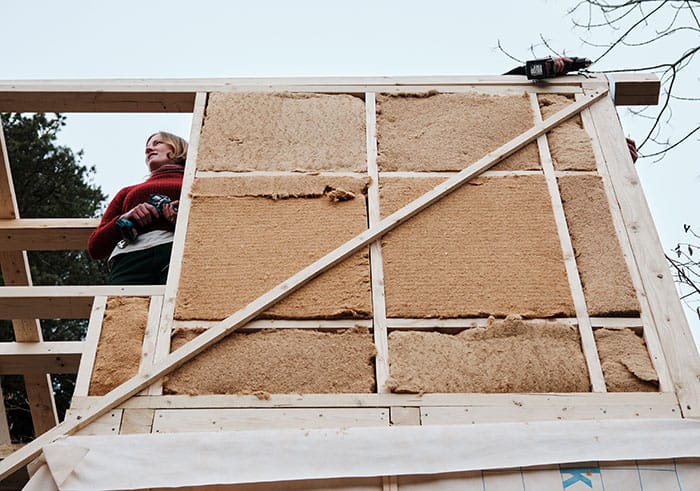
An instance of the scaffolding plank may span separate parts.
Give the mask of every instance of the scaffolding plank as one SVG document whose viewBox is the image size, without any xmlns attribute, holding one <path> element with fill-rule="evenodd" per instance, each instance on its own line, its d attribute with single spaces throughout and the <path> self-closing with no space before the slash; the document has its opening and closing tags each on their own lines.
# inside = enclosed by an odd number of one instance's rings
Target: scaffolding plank
<svg viewBox="0 0 700 491">
<path fill-rule="evenodd" d="M 2 362 L 0 369 L 0 374 L 50 373 L 52 374 L 77 373 L 78 367 L 83 349 L 84 343 L 77 341 L 65 341 L 59 342 L 22 343 L 8 342 L 0 343 L 0 355 Z"/>
<path fill-rule="evenodd" d="M 74 219 L 63 218 L 59 219 L 0 219 L 0 251 L 20 251 L 39 250 L 43 251 L 58 250 L 78 250 L 86 248 L 88 238 L 97 225 L 98 221 L 94 219 Z"/>
</svg>

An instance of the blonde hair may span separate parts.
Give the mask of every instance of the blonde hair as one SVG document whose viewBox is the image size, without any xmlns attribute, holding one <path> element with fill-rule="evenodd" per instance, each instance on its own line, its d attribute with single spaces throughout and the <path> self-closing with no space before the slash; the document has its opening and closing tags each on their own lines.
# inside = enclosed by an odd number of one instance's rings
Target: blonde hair
<svg viewBox="0 0 700 491">
<path fill-rule="evenodd" d="M 182 138 L 174 134 L 162 131 L 159 131 L 149 136 L 146 141 L 146 145 L 154 137 L 160 135 L 160 140 L 165 143 L 169 144 L 173 149 L 173 151 L 168 153 L 168 157 L 172 160 L 173 163 L 184 166 L 187 156 L 188 146 L 188 142 Z"/>
</svg>

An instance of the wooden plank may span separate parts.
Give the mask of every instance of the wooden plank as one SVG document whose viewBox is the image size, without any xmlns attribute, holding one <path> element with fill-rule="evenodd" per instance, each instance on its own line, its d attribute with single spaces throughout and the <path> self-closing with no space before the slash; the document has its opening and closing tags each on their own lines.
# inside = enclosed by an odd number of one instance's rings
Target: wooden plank
<svg viewBox="0 0 700 491">
<path fill-rule="evenodd" d="M 300 428 L 304 429 L 373 426 L 389 426 L 389 410 L 385 408 L 354 408 L 350 409 L 324 408 L 312 409 L 300 408 L 298 409 L 176 409 L 156 410 L 153 426 L 153 433 L 197 432 L 204 431 L 235 431 L 261 429 L 285 429 Z"/>
<path fill-rule="evenodd" d="M 9 425 L 6 412 L 4 401 L 4 397 L 1 385 L 0 388 L 0 446 L 10 445 L 11 439 L 9 429 Z M 4 455 L 0 454 L 0 458 L 4 458 Z"/>
<path fill-rule="evenodd" d="M 0 219 L 17 219 L 19 215 L 10 166 L 3 129 L 0 121 Z M 20 251 L 6 252 L 0 251 L 0 268 L 2 272 L 4 285 L 31 285 L 31 278 L 26 253 Z M 13 317 L 13 328 L 16 341 L 39 341 L 41 337 L 40 326 L 33 316 L 29 315 L 27 319 L 20 316 Z"/>
<path fill-rule="evenodd" d="M 382 491 L 399 491 L 398 484 L 398 478 L 395 476 L 382 476 Z"/>
<path fill-rule="evenodd" d="M 187 160 L 185 166 L 181 195 L 168 276 L 161 312 L 161 317 L 157 334 L 153 360 L 154 364 L 166 358 L 170 352 L 170 338 L 174 323 L 174 316 L 177 294 L 179 287 L 180 277 L 191 204 L 191 190 L 196 171 L 196 159 L 198 152 L 200 135 L 204 120 L 207 98 L 207 93 L 198 93 L 196 98 L 193 112 Z M 150 394 L 162 393 L 162 380 L 155 380 L 154 384 L 148 389 Z"/>
<path fill-rule="evenodd" d="M 225 178 L 234 177 L 290 177 L 299 176 L 304 174 L 309 175 L 331 177 L 349 177 L 359 179 L 363 179 L 367 177 L 367 173 L 363 172 L 333 171 L 306 172 L 277 170 L 271 171 L 260 170 L 248 171 L 219 171 L 197 170 L 196 175 L 197 179 Z"/>
<path fill-rule="evenodd" d="M 265 329 L 305 329 L 328 330 L 347 329 L 357 326 L 372 328 L 374 323 L 370 320 L 356 319 L 288 320 L 263 320 L 253 320 L 245 326 L 240 328 L 241 332 Z M 392 329 L 462 329 L 478 327 L 485 327 L 488 323 L 488 318 L 446 318 L 442 319 L 432 318 L 387 318 L 387 326 Z M 598 328 L 603 327 L 611 329 L 632 328 L 641 328 L 643 324 L 641 318 L 635 317 L 591 317 L 590 320 L 593 327 Z M 197 320 L 190 321 L 174 321 L 173 328 L 209 328 L 215 326 L 219 321 Z M 575 325 L 577 324 L 577 318 L 554 318 L 549 320 Z"/>
<path fill-rule="evenodd" d="M 26 252 L 22 251 L 4 252 L 0 251 L 0 268 L 2 272 L 5 285 L 31 285 L 31 280 Z M 34 314 L 31 310 L 23 310 L 19 312 L 12 312 L 8 309 L 2 308 L 2 299 L 0 299 L 0 314 L 5 319 L 12 320 L 14 335 L 17 342 L 35 342 L 41 340 L 41 335 L 40 326 Z M 9 287 L 0 287 L 1 291 Z"/>
<path fill-rule="evenodd" d="M 297 273 L 279 285 L 178 349 L 154 365 L 148 373 L 140 374 L 119 386 L 105 396 L 93 407 L 74 419 L 66 419 L 62 424 L 26 446 L 0 463 L 0 480 L 37 456 L 42 446 L 59 436 L 75 432 L 180 366 L 254 318 L 274 304 L 299 288 L 315 277 L 379 238 L 413 216 L 456 189 L 476 175 L 498 163 L 560 123 L 604 97 L 606 92 L 591 94 L 585 101 L 576 102 L 505 144 L 468 167 L 458 175 L 442 183 L 383 220 Z M 179 248 L 177 241 L 173 249 Z M 168 300 L 166 295 L 164 311 Z M 189 206 L 185 199 L 185 207 Z"/>
<path fill-rule="evenodd" d="M 161 285 L 81 285 L 79 286 L 34 286 L 0 287 L 0 298 L 14 299 L 18 299 L 30 297 L 45 298 L 60 298 L 64 297 L 83 298 L 93 298 L 99 296 L 139 296 L 146 297 L 164 295 L 164 287 Z"/>
<path fill-rule="evenodd" d="M 0 219 L 0 251 L 59 250 L 75 250 L 86 249 L 88 238 L 97 225 L 98 221 L 93 219 Z"/>
<path fill-rule="evenodd" d="M 488 318 L 473 318 L 465 319 L 461 318 L 447 319 L 422 319 L 388 318 L 388 326 L 393 329 L 462 329 L 478 327 L 485 327 L 488 323 Z M 613 329 L 630 328 L 639 328 L 643 326 L 641 318 L 607 317 L 591 317 L 590 320 L 592 326 L 597 328 L 602 327 Z M 567 324 L 574 325 L 578 322 L 576 318 L 554 318 L 550 320 Z"/>
<path fill-rule="evenodd" d="M 28 343 L 2 342 L 0 346 L 0 357 L 2 361 L 0 368 L 0 374 L 16 374 L 35 373 L 46 374 L 77 373 L 84 342 L 48 342 Z"/>
<path fill-rule="evenodd" d="M 428 171 L 424 172 L 418 171 L 383 171 L 378 173 L 379 179 L 386 178 L 439 178 L 443 179 L 452 176 L 457 175 L 460 171 Z M 488 170 L 481 173 L 481 177 L 495 177 L 516 176 L 543 175 L 542 171 L 538 170 Z"/>
<path fill-rule="evenodd" d="M 533 87 L 533 83 L 522 76 L 478 75 L 452 75 L 448 76 L 390 76 L 368 77 L 285 77 L 268 78 L 254 77 L 220 78 L 140 79 L 116 79 L 10 80 L 0 81 L 0 94 L 11 94 L 27 92 L 42 93 L 138 93 L 159 94 L 222 91 L 238 88 L 325 86 L 329 87 L 342 86 L 354 86 L 358 92 L 368 92 L 362 89 L 367 86 L 438 86 L 453 85 L 460 86 L 479 85 L 510 87 Z M 568 87 L 579 88 L 582 82 L 608 84 L 604 76 L 570 76 L 544 80 L 537 85 L 538 90 L 554 89 L 558 90 Z"/>
<path fill-rule="evenodd" d="M 611 179 L 606 166 L 602 150 L 598 141 L 590 111 L 589 109 L 581 112 L 581 118 L 585 129 L 591 138 L 598 171 L 601 177 L 608 201 L 613 224 L 621 249 L 641 310 L 642 322 L 641 326 L 649 326 L 649 329 L 643 329 L 642 334 L 646 343 L 653 366 L 659 378 L 659 387 L 661 391 L 670 392 L 674 390 L 671 378 L 654 323 L 647 297 L 643 293 L 643 284 L 625 228 L 619 205 L 615 201 L 615 193 L 612 187 Z"/>
<path fill-rule="evenodd" d="M 610 329 L 633 328 L 641 328 L 644 324 L 642 318 L 617 318 L 613 317 L 609 318 L 601 317 L 591 317 L 590 320 L 593 327 L 602 327 Z"/>
<path fill-rule="evenodd" d="M 151 433 L 154 419 L 155 411 L 151 409 L 126 409 L 123 413 L 120 434 L 146 434 Z"/>
<path fill-rule="evenodd" d="M 625 105 L 657 105 L 659 100 L 661 82 L 655 73 L 638 73 L 620 72 L 609 74 L 610 78 L 614 81 L 614 102 L 616 106 Z"/>
<path fill-rule="evenodd" d="M 89 318 L 92 308 L 93 298 L 97 296 L 147 296 L 163 294 L 163 286 L 112 286 L 96 285 L 94 286 L 44 286 L 22 287 L 0 287 L 0 318 L 7 319 L 28 317 L 41 318 L 84 319 Z"/>
<path fill-rule="evenodd" d="M 667 408 L 674 418 L 681 418 L 676 397 L 673 393 L 641 392 L 637 393 L 586 393 L 502 394 L 332 394 L 271 394 L 269 399 L 260 399 L 253 395 L 207 395 L 193 396 L 187 395 L 137 396 L 123 402 L 119 407 L 130 408 L 170 409 L 225 408 L 294 408 L 343 407 L 457 407 L 508 408 L 513 406 L 548 409 L 552 407 L 606 407 L 629 406 L 656 408 Z M 101 397 L 75 397 L 72 402 L 72 409 L 87 409 L 98 403 Z"/>
<path fill-rule="evenodd" d="M 2 123 L 0 120 L 0 219 L 13 219 L 17 218 L 17 205 L 11 173 L 11 171 Z"/>
<path fill-rule="evenodd" d="M 421 425 L 420 412 L 420 408 L 418 407 L 394 406 L 390 408 L 390 421 L 392 425 Z"/>
<path fill-rule="evenodd" d="M 91 378 L 105 311 L 106 308 L 107 296 L 97 296 L 94 300 L 92 311 L 90 315 L 83 353 L 77 375 L 73 398 L 88 395 Z"/>
<path fill-rule="evenodd" d="M 39 435 L 53 427 L 57 421 L 57 417 L 50 377 L 44 373 L 25 373 L 24 378 L 25 387 L 33 423 L 35 435 Z M 0 124 L 0 192 L 3 196 L 0 200 L 0 219 L 12 219 L 19 218 L 19 214 L 15 195 L 10 166 L 2 124 Z M 31 285 L 32 283 L 26 252 L 20 251 L 4 252 L 0 251 L 0 267 L 3 277 L 4 285 Z M 43 340 L 39 323 L 32 312 L 4 317 L 12 320 L 14 334 L 16 342 L 35 342 Z"/>
<path fill-rule="evenodd" d="M 151 297 L 148 314 L 147 323 L 144 335 L 142 346 L 141 358 L 139 366 L 139 373 L 144 372 L 155 363 L 157 341 L 160 325 L 160 320 L 162 313 L 163 299 L 162 295 L 157 297 Z M 162 390 L 161 383 L 156 383 L 141 393 L 144 395 L 159 395 Z"/>
<path fill-rule="evenodd" d="M 23 377 L 31 414 L 35 435 L 36 436 L 49 431 L 58 423 L 58 419 L 53 394 L 50 375 L 39 373 L 25 373 Z"/>
<path fill-rule="evenodd" d="M 74 434 L 82 436 L 107 435 L 115 435 L 119 434 L 124 410 L 120 409 L 116 409 L 106 413 Z M 72 408 L 66 412 L 66 418 L 71 417 L 77 417 L 76 413 Z"/>
<path fill-rule="evenodd" d="M 371 243 L 369 248 L 373 323 L 373 334 L 376 351 L 375 362 L 376 388 L 377 392 L 388 392 L 386 385 L 389 375 L 389 364 L 388 339 L 383 264 L 381 246 L 381 240 Z M 370 227 L 379 223 L 381 219 L 379 193 L 379 172 L 377 164 L 376 115 L 376 99 L 374 93 L 366 93 L 365 98 L 366 120 L 366 139 L 367 167 L 370 183 L 367 193 L 368 223 Z"/>
<path fill-rule="evenodd" d="M 43 319 L 59 318 L 64 319 L 83 319 L 88 317 L 90 313 L 93 298 L 87 297 L 39 297 L 9 298 L 0 296 L 0 316 L 4 319 L 8 319 L 34 316 Z"/>
<path fill-rule="evenodd" d="M 148 366 L 152 365 L 155 355 L 155 348 L 157 335 L 159 327 L 159 323 L 162 309 L 163 300 L 163 296 L 155 296 L 150 298 L 146 330 L 145 330 L 142 348 L 141 360 L 139 367 L 139 372 L 146 370 Z"/>
<path fill-rule="evenodd" d="M 263 329 L 304 329 L 327 330 L 349 329 L 358 326 L 372 328 L 373 324 L 371 319 L 332 319 L 310 320 L 287 320 L 263 319 L 252 321 L 240 329 L 241 332 L 258 330 Z M 173 323 L 173 328 L 186 328 L 184 329 L 209 328 L 215 326 L 219 321 L 200 320 L 186 321 L 181 321 L 175 320 Z"/>
<path fill-rule="evenodd" d="M 64 90 L 66 91 L 49 90 L 48 86 L 40 90 L 7 90 L 0 87 L 0 112 L 104 112 L 117 113 L 121 112 L 136 113 L 186 113 L 192 111 L 194 92 L 121 92 L 93 90 L 88 91 Z"/>
<path fill-rule="evenodd" d="M 546 135 L 542 135 L 537 140 L 541 163 L 550 195 L 553 213 L 562 250 L 564 263 L 577 318 L 578 330 L 581 341 L 581 345 L 588 369 L 592 390 L 596 392 L 606 392 L 606 387 L 587 308 L 582 285 L 570 236 L 567 223 L 550 153 Z M 531 105 L 536 122 L 541 121 L 541 114 L 536 94 L 530 96 Z"/>
<path fill-rule="evenodd" d="M 647 298 L 664 354 L 685 417 L 700 417 L 700 360 L 666 261 L 639 179 L 624 141 L 624 135 L 613 106 L 608 100 L 602 100 L 591 107 L 591 114 L 615 195 L 615 201 L 619 204 L 628 239 L 635 257 L 642 281 L 644 294 Z"/>
<path fill-rule="evenodd" d="M 636 405 L 632 404 L 610 405 L 605 404 L 595 405 L 558 405 L 530 407 L 526 405 L 519 406 L 515 405 L 498 407 L 479 406 L 457 407 L 421 407 L 421 425 L 472 424 L 522 421 L 523 422 L 555 420 L 584 420 L 652 418 L 679 418 L 680 412 L 677 403 L 673 402 L 665 405 Z"/>
</svg>

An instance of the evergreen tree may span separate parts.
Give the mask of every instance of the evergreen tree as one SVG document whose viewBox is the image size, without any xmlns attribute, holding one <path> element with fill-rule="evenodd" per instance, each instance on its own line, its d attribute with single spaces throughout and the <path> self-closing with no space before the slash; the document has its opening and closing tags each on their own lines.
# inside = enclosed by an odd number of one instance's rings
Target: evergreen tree
<svg viewBox="0 0 700 491">
<path fill-rule="evenodd" d="M 100 215 L 105 197 L 100 187 L 90 182 L 96 168 L 81 164 L 82 151 L 75 152 L 69 148 L 57 144 L 57 134 L 66 122 L 65 116 L 58 114 L 12 114 L 1 115 L 20 218 L 90 218 Z M 107 271 L 103 262 L 92 261 L 85 250 L 77 251 L 61 251 L 29 252 L 29 261 L 33 285 L 47 285 L 104 284 Z M 19 441 L 32 439 L 31 420 L 21 375 L 13 376 L 2 376 L 2 385 L 13 439 Z M 72 320 L 50 319 L 41 321 L 42 333 L 46 341 L 72 341 L 84 339 L 88 320 Z M 52 380 L 60 418 L 68 407 L 74 386 L 75 375 L 53 375 Z M 11 322 L 0 320 L 0 341 L 14 341 Z"/>
</svg>

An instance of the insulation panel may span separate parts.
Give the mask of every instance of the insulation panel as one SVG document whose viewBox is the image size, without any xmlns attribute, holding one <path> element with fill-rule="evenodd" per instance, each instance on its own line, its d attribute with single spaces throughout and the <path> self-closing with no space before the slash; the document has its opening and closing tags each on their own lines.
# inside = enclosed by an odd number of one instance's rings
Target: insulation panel
<svg viewBox="0 0 700 491">
<path fill-rule="evenodd" d="M 477 178 L 387 234 L 382 242 L 387 310 L 388 317 L 422 318 L 427 317 L 504 317 L 513 313 L 530 317 L 574 316 L 574 310 L 545 180 L 541 175 Z M 381 178 L 380 183 L 380 203 L 382 215 L 387 215 L 439 183 L 440 179 L 416 178 Z"/>
<path fill-rule="evenodd" d="M 236 171 L 260 170 L 305 171 L 333 170 L 364 172 L 366 167 L 365 124 L 364 102 L 361 98 L 346 94 L 277 93 L 215 93 L 210 94 L 199 148 L 197 164 L 199 170 Z"/>
<path fill-rule="evenodd" d="M 192 202 L 177 300 L 176 319 L 222 320 L 368 227 L 364 193 L 368 180 L 359 178 L 299 175 L 278 177 L 238 177 L 198 179 L 193 185 Z M 368 318 L 371 314 L 370 287 L 368 255 L 366 250 L 352 256 L 269 309 L 263 316 L 277 318 Z"/>
</svg>

